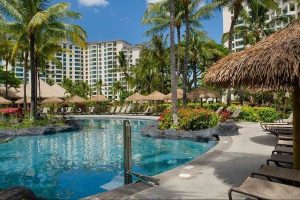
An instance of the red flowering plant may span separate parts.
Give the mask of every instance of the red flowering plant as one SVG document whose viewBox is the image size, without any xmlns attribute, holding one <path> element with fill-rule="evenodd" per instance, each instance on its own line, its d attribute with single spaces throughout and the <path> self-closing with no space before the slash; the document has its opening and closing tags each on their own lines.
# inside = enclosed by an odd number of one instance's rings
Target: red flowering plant
<svg viewBox="0 0 300 200">
<path fill-rule="evenodd" d="M 213 112 L 203 108 L 195 109 L 188 108 L 186 109 L 183 108 L 178 110 L 178 113 L 179 123 L 177 128 L 183 130 L 200 130 L 215 126 L 218 122 L 218 116 Z M 160 116 L 159 121 L 159 128 L 162 129 L 167 129 L 171 128 L 172 124 L 172 114 L 171 110 L 167 110 Z"/>
<path fill-rule="evenodd" d="M 4 115 L 5 116 L 14 115 L 18 115 L 22 113 L 22 109 L 16 108 L 3 108 L 5 109 L 0 109 L 0 113 Z"/>
<path fill-rule="evenodd" d="M 227 121 L 230 117 L 232 113 L 230 111 L 226 110 L 222 110 L 219 115 L 220 117 L 220 121 L 223 122 Z"/>
</svg>

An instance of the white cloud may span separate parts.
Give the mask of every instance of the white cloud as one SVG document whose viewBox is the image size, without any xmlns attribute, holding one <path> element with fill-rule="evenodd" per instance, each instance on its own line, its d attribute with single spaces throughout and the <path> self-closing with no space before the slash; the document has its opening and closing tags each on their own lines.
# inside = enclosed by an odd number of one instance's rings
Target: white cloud
<svg viewBox="0 0 300 200">
<path fill-rule="evenodd" d="M 95 6 L 104 7 L 108 5 L 108 1 L 106 0 L 78 0 L 80 5 L 84 6 L 89 7 Z"/>
<path fill-rule="evenodd" d="M 148 4 L 151 3 L 156 3 L 162 0 L 146 0 Z"/>
</svg>

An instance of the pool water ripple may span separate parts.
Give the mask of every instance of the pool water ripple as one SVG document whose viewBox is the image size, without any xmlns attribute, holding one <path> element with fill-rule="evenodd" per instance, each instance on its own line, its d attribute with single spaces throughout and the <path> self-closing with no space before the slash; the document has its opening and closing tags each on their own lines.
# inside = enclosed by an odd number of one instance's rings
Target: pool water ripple
<svg viewBox="0 0 300 200">
<path fill-rule="evenodd" d="M 36 195 L 49 199 L 76 199 L 113 189 L 123 184 L 123 147 L 122 120 L 116 119 L 88 119 L 79 121 L 83 126 L 83 130 L 79 131 L 60 134 L 44 136 L 21 137 L 7 143 L 0 144 L 0 188 L 7 188 L 17 186 L 25 186 L 33 190 Z M 144 137 L 139 134 L 141 129 L 153 122 L 148 120 L 131 120 L 133 136 L 132 135 L 133 153 L 133 171 L 149 175 L 155 175 L 179 166 L 206 152 L 217 144 L 214 142 L 198 142 L 182 140 L 157 139 Z"/>
</svg>

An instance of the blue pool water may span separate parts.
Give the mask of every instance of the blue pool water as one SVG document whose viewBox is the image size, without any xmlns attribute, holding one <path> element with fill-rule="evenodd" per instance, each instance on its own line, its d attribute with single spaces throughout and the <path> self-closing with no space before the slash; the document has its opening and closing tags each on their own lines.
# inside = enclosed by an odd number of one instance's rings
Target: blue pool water
<svg viewBox="0 0 300 200">
<path fill-rule="evenodd" d="M 123 184 L 123 170 L 122 166 L 123 158 L 123 147 L 122 120 L 108 119 L 89 119 L 80 121 L 83 125 L 83 130 L 81 131 L 45 136 L 20 137 L 8 143 L 0 144 L 0 188 L 6 188 L 16 186 L 25 186 L 33 190 L 36 195 L 49 199 L 76 199 L 113 189 Z M 147 121 L 131 120 L 133 134 L 132 138 L 133 148 L 133 168 L 135 172 L 140 172 L 149 175 L 155 175 L 171 169 L 183 164 L 204 153 L 214 146 L 216 142 L 197 142 L 182 140 L 156 139 L 140 136 L 140 130 L 153 121 Z"/>
</svg>

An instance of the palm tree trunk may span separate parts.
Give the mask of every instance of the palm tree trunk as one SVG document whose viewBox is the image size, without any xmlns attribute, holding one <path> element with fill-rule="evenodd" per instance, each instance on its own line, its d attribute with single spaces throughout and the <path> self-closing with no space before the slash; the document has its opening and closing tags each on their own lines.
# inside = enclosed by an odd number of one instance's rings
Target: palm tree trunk
<svg viewBox="0 0 300 200">
<path fill-rule="evenodd" d="M 228 35 L 228 48 L 230 53 L 232 52 L 232 48 L 233 44 L 232 43 L 233 41 L 234 27 L 238 18 L 239 12 L 239 8 L 236 7 L 234 10 L 234 16 L 232 18 L 230 28 Z M 231 92 L 231 88 L 232 87 L 228 88 L 227 93 L 227 105 L 230 106 L 231 104 L 231 96 L 232 90 Z"/>
<path fill-rule="evenodd" d="M 38 98 L 40 102 L 41 98 L 41 90 L 40 77 L 39 73 L 37 73 L 38 86 L 39 92 L 38 91 L 39 97 L 40 98 Z"/>
<path fill-rule="evenodd" d="M 7 100 L 8 96 L 8 86 L 7 79 L 6 77 L 5 86 L 5 97 Z M 5 68 L 7 74 L 8 71 L 8 58 L 6 61 Z"/>
<path fill-rule="evenodd" d="M 178 124 L 177 104 L 177 91 L 176 78 L 177 80 L 176 73 L 176 62 L 175 53 L 174 26 L 174 21 L 175 5 L 175 1 L 171 0 L 169 0 L 170 8 L 170 55 L 171 73 L 171 83 L 172 101 L 172 109 L 173 125 L 177 126 Z"/>
<path fill-rule="evenodd" d="M 31 78 L 31 119 L 35 120 L 37 117 L 37 106 L 36 89 L 36 74 L 35 57 L 35 38 L 34 34 L 31 34 L 30 37 L 30 60 Z"/>
<path fill-rule="evenodd" d="M 187 105 L 187 74 L 189 59 L 189 55 L 190 31 L 190 27 L 189 10 L 189 0 L 186 0 L 185 3 L 184 9 L 185 14 L 186 28 L 186 41 L 185 52 L 184 59 L 183 76 L 183 107 L 186 107 Z"/>
<path fill-rule="evenodd" d="M 180 56 L 181 40 L 181 26 L 177 26 L 177 39 L 178 43 L 177 48 L 177 85 L 178 83 L 178 79 L 180 75 L 180 67 L 181 63 L 180 60 Z"/>
<path fill-rule="evenodd" d="M 293 134 L 293 168 L 297 170 L 300 170 L 300 142 L 299 144 L 300 138 L 300 114 L 299 116 L 300 110 L 300 89 L 299 85 L 298 85 L 294 87 L 293 96 L 293 125 L 294 129 Z"/>
<path fill-rule="evenodd" d="M 25 54 L 24 72 L 23 84 L 24 98 L 24 105 L 23 103 L 24 109 L 25 114 L 27 111 L 27 90 L 26 85 L 27 87 L 27 82 L 28 66 L 28 51 L 26 51 Z"/>
<path fill-rule="evenodd" d="M 193 68 L 193 78 L 194 88 L 197 88 L 197 64 L 194 63 Z"/>
</svg>

